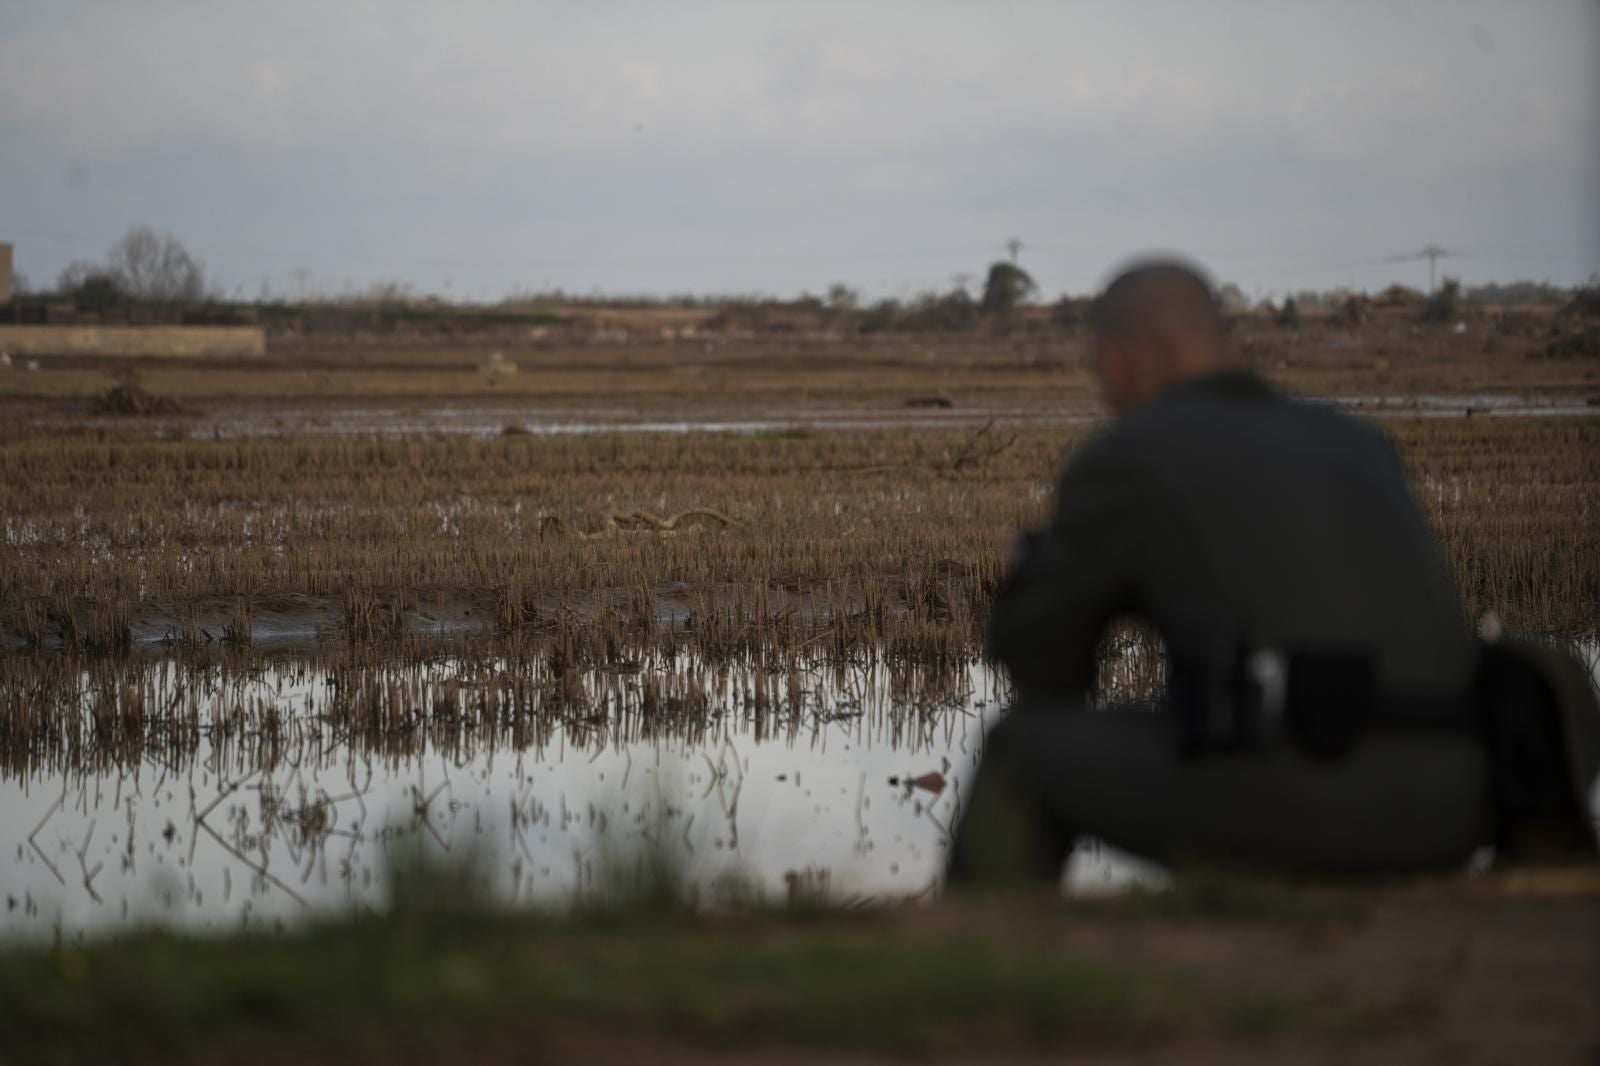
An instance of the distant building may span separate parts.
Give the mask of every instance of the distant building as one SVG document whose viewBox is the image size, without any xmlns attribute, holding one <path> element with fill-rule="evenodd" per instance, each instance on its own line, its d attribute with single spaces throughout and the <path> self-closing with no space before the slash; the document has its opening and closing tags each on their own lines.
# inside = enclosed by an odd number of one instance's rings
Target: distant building
<svg viewBox="0 0 1600 1066">
<path fill-rule="evenodd" d="M 9 243 L 0 242 L 0 304 L 10 303 L 14 294 L 13 271 L 13 246 Z"/>
</svg>

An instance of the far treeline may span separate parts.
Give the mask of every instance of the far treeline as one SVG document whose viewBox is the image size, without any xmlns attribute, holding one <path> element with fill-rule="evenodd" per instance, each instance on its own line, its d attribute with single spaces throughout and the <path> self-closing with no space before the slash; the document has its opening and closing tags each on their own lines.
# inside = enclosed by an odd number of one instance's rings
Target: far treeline
<svg viewBox="0 0 1600 1066">
<path fill-rule="evenodd" d="M 19 275 L 12 309 L 0 318 L 62 324 L 175 322 L 221 324 L 255 323 L 295 332 L 331 332 L 413 325 L 558 325 L 610 311 L 702 311 L 709 329 L 732 324 L 759 332 L 797 329 L 797 314 L 816 327 L 848 333 L 965 331 L 1025 325 L 1076 328 L 1084 319 L 1091 297 L 1064 295 L 1053 302 L 1041 301 L 1038 284 L 1014 259 L 992 262 L 977 292 L 961 274 L 947 291 L 930 290 L 907 299 L 864 300 L 858 290 L 837 282 L 823 294 L 784 300 L 753 294 L 642 296 L 517 291 L 494 303 L 463 303 L 420 292 L 401 282 L 384 282 L 336 293 L 312 291 L 304 279 L 292 297 L 272 293 L 265 283 L 254 300 L 223 292 L 179 239 L 146 226 L 135 226 L 98 261 L 75 261 L 62 271 L 52 289 L 35 289 Z M 1356 327 L 1374 312 L 1400 313 L 1424 322 L 1447 323 L 1470 310 L 1543 309 L 1600 315 L 1600 277 L 1572 289 L 1534 280 L 1466 286 L 1448 276 L 1431 295 L 1397 284 L 1373 295 L 1345 287 L 1294 292 L 1283 299 L 1252 301 L 1236 283 L 1223 282 L 1217 296 L 1229 315 L 1270 318 L 1284 328 L 1297 329 L 1308 317 Z"/>
</svg>

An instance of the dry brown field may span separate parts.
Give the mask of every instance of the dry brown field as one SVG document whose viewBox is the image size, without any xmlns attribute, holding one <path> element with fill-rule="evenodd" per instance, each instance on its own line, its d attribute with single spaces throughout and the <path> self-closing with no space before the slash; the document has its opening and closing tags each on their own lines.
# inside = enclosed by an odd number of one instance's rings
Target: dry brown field
<svg viewBox="0 0 1600 1066">
<path fill-rule="evenodd" d="M 31 416 L 71 419 L 134 370 L 150 392 L 187 404 L 205 421 L 243 413 L 376 407 L 391 410 L 524 406 L 566 413 L 625 411 L 628 417 L 752 417 L 843 412 L 903 417 L 907 401 L 942 396 L 959 412 L 1093 413 L 1093 385 L 1083 370 L 1084 342 L 1081 331 L 1037 324 L 1003 333 L 891 333 L 851 336 L 820 327 L 761 335 L 741 330 L 664 336 L 658 328 L 617 330 L 598 323 L 550 331 L 544 327 L 483 330 L 465 335 L 273 335 L 264 359 L 46 357 L 37 372 L 0 372 L 0 412 L 14 420 Z M 1235 342 L 1260 369 L 1284 386 L 1303 395 L 1404 398 L 1428 395 L 1538 397 L 1580 404 L 1600 397 L 1600 358 L 1538 358 L 1552 340 L 1594 328 L 1556 314 L 1478 313 L 1462 318 L 1463 332 L 1392 316 L 1351 330 L 1322 320 L 1288 331 L 1256 317 L 1235 322 Z M 495 373 L 491 364 L 496 352 L 513 373 Z"/>
<path fill-rule="evenodd" d="M 127 361 L 59 360 L 0 382 L 5 551 L 0 552 L 0 633 L 8 646 L 120 651 L 158 637 L 249 642 L 254 624 L 358 641 L 429 632 L 505 636 L 562 632 L 595 656 L 622 634 L 681 642 L 689 631 L 700 650 L 893 647 L 918 656 L 974 655 L 1007 537 L 1042 511 L 1057 464 L 1101 417 L 1076 335 L 1048 333 L 1013 336 L 756 339 L 572 347 L 475 342 L 282 342 L 267 359 L 228 364 L 164 360 L 135 365 L 137 393 L 159 414 L 124 418 L 105 398 L 129 387 Z M 1600 368 L 1594 361 L 1530 359 L 1543 334 L 1513 337 L 1402 327 L 1363 338 L 1332 327 L 1292 334 L 1254 324 L 1239 339 L 1258 367 L 1290 392 L 1340 399 L 1377 420 L 1401 448 L 1458 575 L 1469 613 L 1496 610 L 1512 628 L 1555 636 L 1592 637 L 1600 622 Z"/>
</svg>

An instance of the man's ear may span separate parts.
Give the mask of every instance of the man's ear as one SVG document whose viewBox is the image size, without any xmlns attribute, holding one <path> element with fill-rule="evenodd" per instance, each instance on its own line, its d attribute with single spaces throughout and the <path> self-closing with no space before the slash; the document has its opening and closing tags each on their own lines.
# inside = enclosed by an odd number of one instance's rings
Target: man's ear
<svg viewBox="0 0 1600 1066">
<path fill-rule="evenodd" d="M 1097 374 L 1105 401 L 1115 410 L 1120 411 L 1126 408 L 1137 390 L 1137 382 L 1133 380 L 1133 366 L 1124 349 L 1115 345 L 1105 345 L 1100 350 L 1097 362 Z"/>
</svg>

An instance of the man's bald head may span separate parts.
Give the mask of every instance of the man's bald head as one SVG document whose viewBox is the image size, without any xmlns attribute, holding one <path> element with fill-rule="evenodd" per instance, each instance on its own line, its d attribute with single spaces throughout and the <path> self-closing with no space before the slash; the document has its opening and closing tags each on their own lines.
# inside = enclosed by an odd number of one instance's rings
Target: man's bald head
<svg viewBox="0 0 1600 1066">
<path fill-rule="evenodd" d="M 1111 405 L 1120 412 L 1142 404 L 1163 389 L 1182 380 L 1211 373 L 1233 363 L 1218 302 L 1206 277 L 1200 270 L 1177 259 L 1157 259 L 1138 262 L 1120 272 L 1095 301 L 1090 315 L 1091 355 Z"/>
</svg>

